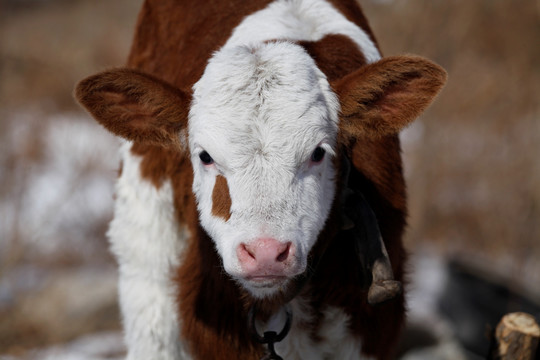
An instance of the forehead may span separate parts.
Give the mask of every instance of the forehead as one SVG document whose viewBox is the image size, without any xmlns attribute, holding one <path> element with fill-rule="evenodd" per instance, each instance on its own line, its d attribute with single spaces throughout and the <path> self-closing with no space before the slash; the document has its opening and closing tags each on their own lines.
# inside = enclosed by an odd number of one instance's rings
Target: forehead
<svg viewBox="0 0 540 360">
<path fill-rule="evenodd" d="M 325 77 L 302 47 L 291 43 L 280 42 L 263 44 L 255 47 L 241 46 L 221 50 L 211 59 L 203 76 L 194 87 L 194 96 L 190 116 L 190 141 L 201 142 L 209 142 L 221 138 L 232 145 L 248 141 L 276 143 L 289 142 L 293 139 L 311 138 L 315 141 L 321 141 L 320 137 L 334 138 L 337 131 L 337 119 L 338 103 Z"/>
</svg>

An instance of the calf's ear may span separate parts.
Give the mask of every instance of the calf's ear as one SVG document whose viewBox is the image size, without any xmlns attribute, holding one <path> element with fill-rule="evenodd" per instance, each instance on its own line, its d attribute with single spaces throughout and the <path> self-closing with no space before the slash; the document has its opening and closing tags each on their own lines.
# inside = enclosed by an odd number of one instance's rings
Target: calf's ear
<svg viewBox="0 0 540 360">
<path fill-rule="evenodd" d="M 447 74 L 441 67 L 426 59 L 414 56 L 398 56 L 384 58 L 377 62 L 368 65 L 338 80 L 332 85 L 340 100 L 341 108 L 340 129 L 347 138 L 355 138 L 360 136 L 379 137 L 397 133 L 419 116 L 432 101 L 446 82 Z"/>
<path fill-rule="evenodd" d="M 174 146 L 182 147 L 181 136 L 187 125 L 190 97 L 180 90 L 152 76 L 136 70 L 124 68 L 120 68 L 99 73 L 83 80 L 77 84 L 75 91 L 76 98 L 97 121 L 114 134 L 131 141 L 168 147 Z"/>
</svg>

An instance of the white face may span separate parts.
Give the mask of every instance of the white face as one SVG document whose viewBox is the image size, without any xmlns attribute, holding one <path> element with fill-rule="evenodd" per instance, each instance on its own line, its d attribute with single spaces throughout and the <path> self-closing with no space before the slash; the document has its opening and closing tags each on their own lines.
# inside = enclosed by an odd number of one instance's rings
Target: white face
<svg viewBox="0 0 540 360">
<path fill-rule="evenodd" d="M 279 42 L 249 47 L 245 46 L 221 49 L 210 61 L 203 76 L 194 87 L 194 94 L 189 119 L 189 143 L 194 172 L 193 190 L 197 199 L 201 224 L 213 240 L 227 272 L 255 296 L 260 297 L 271 295 L 295 276 L 304 272 L 307 264 L 307 257 L 326 221 L 335 193 L 335 172 L 333 161 L 336 145 L 339 104 L 324 75 L 300 46 L 289 43 Z"/>
</svg>

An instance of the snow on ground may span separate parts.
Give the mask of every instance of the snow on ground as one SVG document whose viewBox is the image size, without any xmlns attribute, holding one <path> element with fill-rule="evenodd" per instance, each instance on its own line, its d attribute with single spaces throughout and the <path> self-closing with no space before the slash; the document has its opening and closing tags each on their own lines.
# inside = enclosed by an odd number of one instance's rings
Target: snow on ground
<svg viewBox="0 0 540 360">
<path fill-rule="evenodd" d="M 2 343 L 2 349 L 21 348 L 33 342 L 23 337 L 27 328 L 37 332 L 35 342 L 62 341 L 89 330 L 114 328 L 114 319 L 106 319 L 106 314 L 116 314 L 116 270 L 111 261 L 104 235 L 113 207 L 113 186 L 119 161 L 117 154 L 118 141 L 83 113 L 46 114 L 38 109 L 29 108 L 18 112 L 1 111 L 0 128 L 0 273 L 0 336 L 9 343 Z M 21 338 L 25 344 L 19 343 Z"/>
<path fill-rule="evenodd" d="M 115 176 L 115 171 L 118 167 L 117 140 L 85 115 L 79 113 L 52 115 L 44 115 L 37 112 L 30 111 L 7 115 L 7 125 L 0 144 L 0 151 L 15 164 L 0 174 L 1 183 L 12 186 L 10 192 L 2 195 L 0 206 L 0 252 L 6 253 L 15 240 L 21 242 L 33 252 L 50 255 L 67 246 L 82 253 L 93 243 L 90 238 L 102 235 L 95 233 L 95 226 L 103 222 L 105 217 L 110 217 L 112 209 L 113 184 Z"/>
</svg>

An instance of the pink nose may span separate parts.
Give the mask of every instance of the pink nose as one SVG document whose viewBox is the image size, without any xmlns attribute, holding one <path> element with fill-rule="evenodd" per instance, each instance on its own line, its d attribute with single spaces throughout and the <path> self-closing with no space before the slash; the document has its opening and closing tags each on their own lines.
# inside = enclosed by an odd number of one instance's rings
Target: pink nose
<svg viewBox="0 0 540 360">
<path fill-rule="evenodd" d="M 241 243 L 237 249 L 237 255 L 242 269 L 246 277 L 268 277 L 285 276 L 287 268 L 290 267 L 290 260 L 293 256 L 294 248 L 291 242 L 284 243 L 272 238 L 260 238 L 248 244 Z"/>
</svg>

